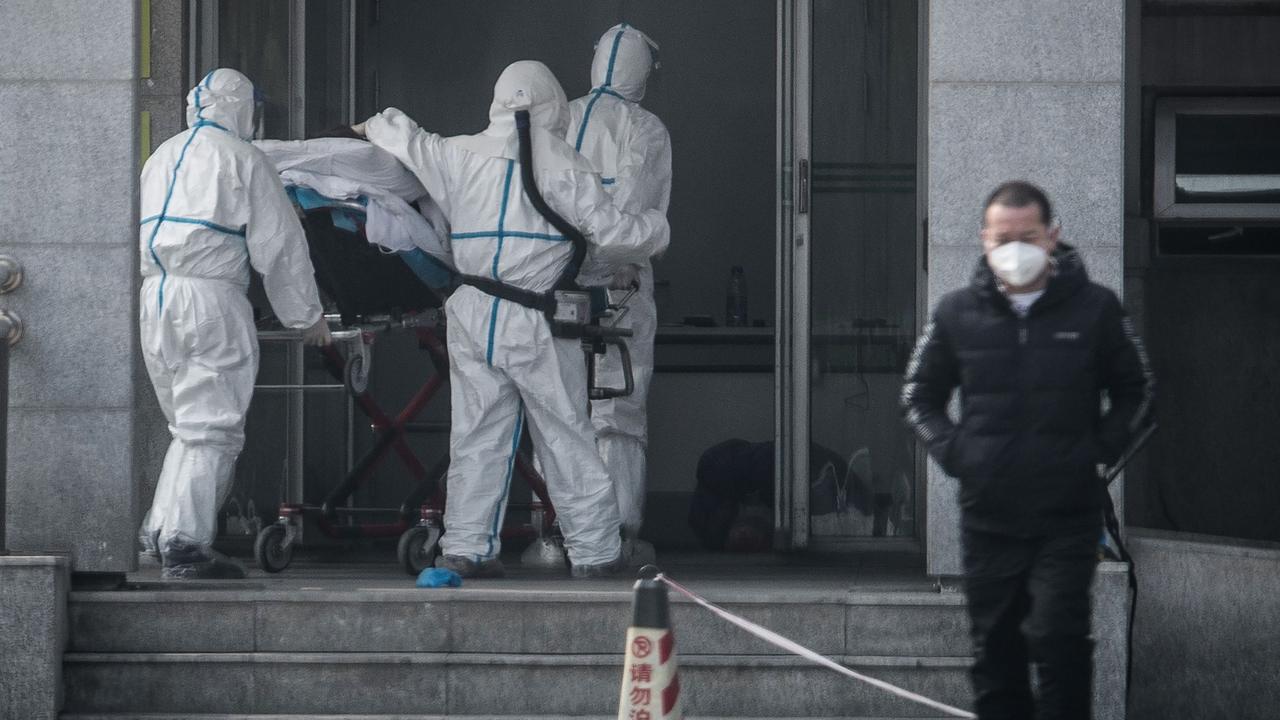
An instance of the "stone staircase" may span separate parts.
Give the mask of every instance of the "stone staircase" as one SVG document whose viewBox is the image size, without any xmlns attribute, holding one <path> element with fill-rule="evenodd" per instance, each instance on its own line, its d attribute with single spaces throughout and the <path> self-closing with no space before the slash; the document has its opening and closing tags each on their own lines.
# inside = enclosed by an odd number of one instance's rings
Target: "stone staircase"
<svg viewBox="0 0 1280 720">
<path fill-rule="evenodd" d="M 127 591 L 71 593 L 69 647 L 64 659 L 65 720 L 216 718 L 509 718 L 616 717 L 624 636 L 630 613 L 629 582 L 595 583 L 508 583 L 496 590 L 480 583 L 459 590 L 270 588 L 229 585 L 196 589 L 141 588 Z M 858 670 L 947 703 L 969 706 L 967 624 L 959 595 L 924 590 L 866 591 L 839 589 L 791 590 L 775 587 L 766 590 L 728 589 L 708 593 L 711 600 Z M 938 714 L 779 652 L 692 604 L 673 596 L 673 614 L 686 718 L 935 718 Z"/>
</svg>

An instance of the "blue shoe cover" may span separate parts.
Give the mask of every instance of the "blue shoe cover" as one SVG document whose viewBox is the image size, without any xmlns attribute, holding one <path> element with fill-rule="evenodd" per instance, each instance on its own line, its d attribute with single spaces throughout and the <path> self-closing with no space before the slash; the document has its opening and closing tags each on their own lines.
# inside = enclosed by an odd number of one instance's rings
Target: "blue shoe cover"
<svg viewBox="0 0 1280 720">
<path fill-rule="evenodd" d="M 457 573 L 451 570 L 435 567 L 424 569 L 417 578 L 416 587 L 423 588 L 462 587 L 462 577 Z"/>
</svg>

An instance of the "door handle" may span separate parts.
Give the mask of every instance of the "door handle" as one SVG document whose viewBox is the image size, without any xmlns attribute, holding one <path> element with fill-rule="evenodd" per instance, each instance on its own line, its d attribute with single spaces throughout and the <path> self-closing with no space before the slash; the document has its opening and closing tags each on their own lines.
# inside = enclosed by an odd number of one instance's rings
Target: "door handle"
<svg viewBox="0 0 1280 720">
<path fill-rule="evenodd" d="M 15 311 L 6 309 L 0 309 L 0 343 L 3 343 L 10 347 L 14 346 L 22 339 L 24 328 L 22 320 Z M 4 382 L 4 378 L 0 378 L 0 382 Z M 4 481 L 0 476 L 0 482 Z"/>
<path fill-rule="evenodd" d="M 23 269 L 21 264 L 13 258 L 8 256 L 0 255 L 0 294 L 7 294 L 17 289 L 21 286 L 23 278 Z"/>
<path fill-rule="evenodd" d="M 810 181 L 809 174 L 809 162 L 806 158 L 798 161 L 798 168 L 797 173 L 799 186 L 797 200 L 797 212 L 800 214 L 807 214 L 809 210 Z"/>
</svg>

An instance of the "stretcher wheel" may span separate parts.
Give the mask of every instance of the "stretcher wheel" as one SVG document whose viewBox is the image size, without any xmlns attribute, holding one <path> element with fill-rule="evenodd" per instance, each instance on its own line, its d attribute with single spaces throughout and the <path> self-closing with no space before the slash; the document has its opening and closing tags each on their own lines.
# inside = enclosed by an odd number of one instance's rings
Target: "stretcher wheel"
<svg viewBox="0 0 1280 720">
<path fill-rule="evenodd" d="M 408 574 L 416 576 L 432 565 L 439 549 L 439 540 L 442 533 L 440 528 L 428 526 L 416 526 L 403 533 L 397 546 L 397 557 L 401 565 Z"/>
<path fill-rule="evenodd" d="M 344 382 L 347 390 L 351 395 L 356 396 L 364 394 L 367 389 L 369 376 L 366 369 L 363 355 L 356 354 L 352 356 L 346 364 Z"/>
<path fill-rule="evenodd" d="M 277 573 L 282 571 L 290 565 L 293 551 L 292 545 L 286 546 L 285 542 L 288 532 L 286 527 L 280 524 L 272 524 L 264 528 L 258 535 L 255 542 L 254 551 L 255 557 L 262 570 L 271 573 Z"/>
</svg>

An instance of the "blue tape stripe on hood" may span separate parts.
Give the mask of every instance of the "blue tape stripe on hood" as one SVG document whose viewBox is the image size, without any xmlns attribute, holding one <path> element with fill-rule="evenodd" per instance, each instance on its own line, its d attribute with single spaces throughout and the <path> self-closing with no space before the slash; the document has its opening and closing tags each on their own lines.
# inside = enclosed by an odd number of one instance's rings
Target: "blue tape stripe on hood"
<svg viewBox="0 0 1280 720">
<path fill-rule="evenodd" d="M 611 50 L 611 53 L 603 86 L 608 88 L 612 83 L 612 78 L 614 71 L 621 40 L 628 26 L 624 23 L 615 36 Z"/>
<path fill-rule="evenodd" d="M 207 122 L 203 116 L 204 107 L 201 102 L 201 88 L 212 91 L 210 83 L 212 74 L 216 71 L 210 71 L 196 87 L 195 90 L 194 100 L 196 107 L 196 116 L 199 121 L 203 122 Z"/>
<path fill-rule="evenodd" d="M 575 150 L 581 152 L 586 130 L 595 104 L 603 94 L 610 94 L 622 99 L 621 95 L 609 89 L 612 83 L 612 79 L 621 40 L 628 26 L 624 23 L 615 35 L 611 50 L 605 81 L 601 87 L 595 89 L 592 94 L 593 95 L 585 110 L 575 143 Z"/>
</svg>

